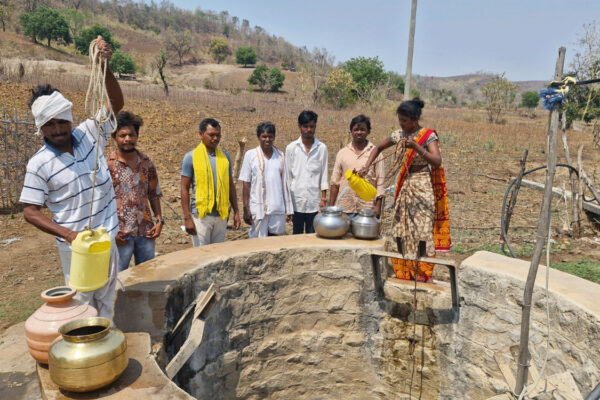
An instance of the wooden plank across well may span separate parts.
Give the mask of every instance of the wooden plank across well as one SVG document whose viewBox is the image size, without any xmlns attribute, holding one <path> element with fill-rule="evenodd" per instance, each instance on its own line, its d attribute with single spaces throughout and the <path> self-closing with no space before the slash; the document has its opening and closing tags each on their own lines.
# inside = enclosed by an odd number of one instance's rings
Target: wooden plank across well
<svg viewBox="0 0 600 400">
<path fill-rule="evenodd" d="M 215 293 L 214 284 L 211 285 L 206 292 L 201 292 L 195 301 L 194 316 L 191 328 L 188 336 L 176 355 L 170 361 L 166 368 L 166 374 L 171 380 L 175 377 L 181 368 L 189 359 L 201 342 L 202 340 L 204 329 L 204 320 L 199 319 L 209 303 L 213 298 Z"/>
<path fill-rule="evenodd" d="M 521 185 L 535 190 L 544 191 L 544 184 L 529 180 L 523 179 Z M 566 197 L 567 200 L 570 200 L 572 195 L 570 191 L 564 190 L 556 187 L 552 187 L 552 193 L 553 197 Z M 588 211 L 598 215 L 600 215 L 600 206 L 596 204 L 589 202 L 583 202 L 583 208 Z"/>
<path fill-rule="evenodd" d="M 456 263 L 454 260 L 438 258 L 426 257 L 420 257 L 418 261 L 427 263 L 431 263 L 439 265 L 443 265 L 456 268 Z M 383 257 L 396 258 L 402 258 L 402 259 L 415 261 L 417 258 L 414 258 L 403 256 L 399 253 L 386 251 L 376 250 L 372 250 L 370 254 Z"/>
</svg>

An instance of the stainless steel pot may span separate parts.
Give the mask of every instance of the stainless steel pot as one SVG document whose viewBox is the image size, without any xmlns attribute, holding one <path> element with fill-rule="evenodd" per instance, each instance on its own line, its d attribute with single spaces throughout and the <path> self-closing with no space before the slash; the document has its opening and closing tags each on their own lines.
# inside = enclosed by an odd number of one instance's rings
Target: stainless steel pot
<svg viewBox="0 0 600 400">
<path fill-rule="evenodd" d="M 350 222 L 346 214 L 343 213 L 343 207 L 331 206 L 329 207 L 323 207 L 320 213 L 315 217 L 313 225 L 316 232 L 319 236 L 327 238 L 339 238 L 344 236 L 348 231 L 350 226 Z"/>
<path fill-rule="evenodd" d="M 371 209 L 361 209 L 355 217 L 351 221 L 352 232 L 355 237 L 359 239 L 375 239 L 379 237 L 380 226 L 381 224 L 379 220 L 375 216 L 375 210 Z"/>
</svg>

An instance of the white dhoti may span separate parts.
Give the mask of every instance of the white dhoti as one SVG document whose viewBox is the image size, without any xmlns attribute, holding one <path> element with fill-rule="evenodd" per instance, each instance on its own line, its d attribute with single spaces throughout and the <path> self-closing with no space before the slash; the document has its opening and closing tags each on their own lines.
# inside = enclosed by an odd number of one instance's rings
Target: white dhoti
<svg viewBox="0 0 600 400">
<path fill-rule="evenodd" d="M 285 233 L 286 219 L 286 214 L 272 214 L 263 216 L 265 217 L 259 220 L 255 220 L 255 216 L 253 214 L 253 223 L 250 229 L 249 234 L 249 238 L 264 237 L 270 235 L 282 235 Z"/>
</svg>

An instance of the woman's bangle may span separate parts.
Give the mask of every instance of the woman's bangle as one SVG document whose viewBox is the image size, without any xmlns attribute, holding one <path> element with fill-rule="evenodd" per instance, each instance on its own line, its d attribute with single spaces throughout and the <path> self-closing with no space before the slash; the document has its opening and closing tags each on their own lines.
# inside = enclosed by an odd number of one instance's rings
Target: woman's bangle
<svg viewBox="0 0 600 400">
<path fill-rule="evenodd" d="M 424 152 L 420 155 L 423 157 L 425 157 L 426 153 L 427 155 L 427 150 L 428 149 L 424 148 Z"/>
</svg>

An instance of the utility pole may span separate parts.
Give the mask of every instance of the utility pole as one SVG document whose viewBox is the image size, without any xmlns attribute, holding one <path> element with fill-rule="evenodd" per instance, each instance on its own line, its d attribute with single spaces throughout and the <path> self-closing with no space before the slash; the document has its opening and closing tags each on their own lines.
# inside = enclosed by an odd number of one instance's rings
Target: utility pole
<svg viewBox="0 0 600 400">
<path fill-rule="evenodd" d="M 559 116 L 561 105 L 556 103 L 552 106 L 548 131 L 547 154 L 547 166 L 544 192 L 539 220 L 535 246 L 525 286 L 523 299 L 521 329 L 516 385 L 514 393 L 520 396 L 527 381 L 530 358 L 530 354 L 528 350 L 531 306 L 535 281 L 542 251 L 548 236 L 551 217 L 552 190 L 557 160 L 557 147 Z M 560 47 L 555 69 L 554 80 L 559 82 L 562 78 L 566 48 Z"/>
<path fill-rule="evenodd" d="M 405 77 L 404 100 L 409 100 L 411 86 L 412 70 L 413 51 L 414 45 L 414 39 L 416 20 L 417 0 L 412 0 L 411 15 L 410 27 L 409 36 L 408 51 L 406 73 Z"/>
</svg>

